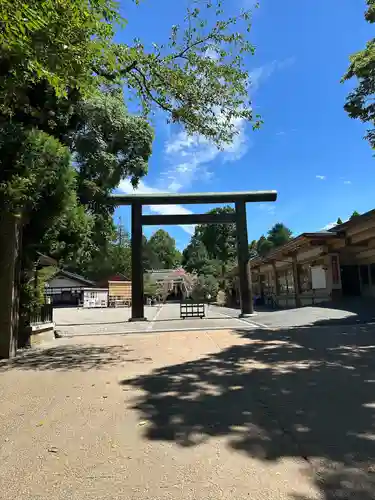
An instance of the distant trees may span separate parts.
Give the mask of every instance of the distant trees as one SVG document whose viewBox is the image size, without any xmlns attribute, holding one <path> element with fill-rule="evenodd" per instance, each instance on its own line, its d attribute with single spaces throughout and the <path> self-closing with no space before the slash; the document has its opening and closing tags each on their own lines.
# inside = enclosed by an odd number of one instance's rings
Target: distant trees
<svg viewBox="0 0 375 500">
<path fill-rule="evenodd" d="M 197 234 L 194 234 L 190 242 L 187 247 L 183 250 L 182 255 L 182 265 L 186 270 L 186 271 L 191 273 L 202 274 L 202 270 L 205 265 L 210 261 L 207 249 L 203 242 L 199 238 Z"/>
<path fill-rule="evenodd" d="M 218 281 L 215 277 L 211 275 L 206 276 L 204 275 L 200 275 L 192 291 L 192 298 L 195 300 L 216 300 L 217 295 L 219 290 L 219 285 Z"/>
<path fill-rule="evenodd" d="M 181 253 L 176 247 L 176 241 L 164 230 L 160 229 L 153 234 L 148 241 L 144 236 L 144 243 L 143 247 L 144 257 L 144 269 L 172 269 L 178 267 L 181 263 Z"/>
<path fill-rule="evenodd" d="M 216 289 L 214 283 L 216 282 L 218 288 L 223 281 L 227 271 L 233 264 L 236 259 L 237 250 L 236 247 L 236 229 L 235 224 L 203 224 L 196 226 L 194 234 L 190 242 L 183 252 L 182 257 L 182 266 L 188 271 L 207 278 L 206 287 L 210 288 L 213 293 Z M 234 213 L 234 209 L 229 206 L 215 208 L 207 213 L 213 214 L 219 214 Z"/>
<path fill-rule="evenodd" d="M 352 219 L 361 215 L 357 210 L 354 210 L 348 220 L 352 220 Z M 344 221 L 340 218 L 342 217 L 338 217 L 337 222 L 336 220 L 336 225 L 340 225 L 347 221 Z"/>
<path fill-rule="evenodd" d="M 202 294 L 203 288 L 211 290 L 210 295 L 216 295 L 219 287 L 224 288 L 227 272 L 236 266 L 237 262 L 237 254 L 236 229 L 235 224 L 213 224 L 209 225 L 197 225 L 194 233 L 188 245 L 184 250 L 182 256 L 182 265 L 186 271 L 197 274 L 199 278 L 196 286 Z M 292 231 L 285 225 L 281 223 L 277 223 L 268 231 L 267 236 L 262 235 L 258 240 L 253 240 L 249 245 L 249 258 L 254 258 L 260 256 L 266 256 L 271 250 L 284 244 L 292 238 Z M 207 213 L 234 213 L 234 208 L 227 206 L 212 210 Z"/>
<path fill-rule="evenodd" d="M 213 259 L 225 263 L 231 261 L 236 255 L 236 229 L 235 224 L 204 224 L 202 225 L 197 225 L 194 235 L 196 239 L 204 245 L 207 251 L 209 259 Z M 218 215 L 232 213 L 236 212 L 231 206 L 226 206 L 213 209 L 208 212 L 210 214 L 214 214 Z"/>
<path fill-rule="evenodd" d="M 249 253 L 251 259 L 258 256 L 264 257 L 270 252 L 274 249 L 283 245 L 289 241 L 292 237 L 292 232 L 287 226 L 282 223 L 277 223 L 268 231 L 267 236 L 262 235 L 258 240 L 253 240 L 249 246 Z"/>
<path fill-rule="evenodd" d="M 357 211 L 355 209 L 349 219 L 350 220 L 351 220 L 356 217 L 360 216 L 360 213 Z"/>
<path fill-rule="evenodd" d="M 101 253 L 97 252 L 78 266 L 67 265 L 67 269 L 71 269 L 84 276 L 95 281 L 100 281 L 106 279 L 112 275 L 118 274 L 122 274 L 129 279 L 131 278 L 131 243 L 129 234 L 122 225 L 116 227 L 112 240 L 105 247 Z"/>
</svg>

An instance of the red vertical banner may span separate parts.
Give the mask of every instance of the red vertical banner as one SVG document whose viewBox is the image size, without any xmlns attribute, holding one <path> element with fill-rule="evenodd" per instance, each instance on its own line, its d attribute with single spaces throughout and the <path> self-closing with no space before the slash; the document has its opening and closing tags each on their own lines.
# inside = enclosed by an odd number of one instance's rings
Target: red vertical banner
<svg viewBox="0 0 375 500">
<path fill-rule="evenodd" d="M 339 273 L 338 262 L 338 258 L 337 256 L 333 256 L 331 257 L 332 261 L 332 281 L 335 285 L 339 284 Z"/>
</svg>

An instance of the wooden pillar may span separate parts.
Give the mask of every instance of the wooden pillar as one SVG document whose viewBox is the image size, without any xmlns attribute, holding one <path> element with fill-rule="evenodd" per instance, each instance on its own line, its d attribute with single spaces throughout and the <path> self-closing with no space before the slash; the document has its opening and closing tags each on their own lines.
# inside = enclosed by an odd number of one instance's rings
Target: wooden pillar
<svg viewBox="0 0 375 500">
<path fill-rule="evenodd" d="M 254 313 L 251 282 L 251 273 L 249 265 L 249 255 L 247 230 L 246 211 L 246 203 L 243 201 L 238 201 L 235 203 L 236 215 L 236 228 L 237 240 L 238 260 L 238 264 L 240 288 L 240 300 L 241 312 L 240 316 L 243 317 Z"/>
<path fill-rule="evenodd" d="M 302 305 L 301 297 L 300 276 L 300 271 L 297 259 L 297 255 L 295 253 L 292 257 L 293 279 L 294 282 L 295 296 L 296 307 L 301 307 Z"/>
<path fill-rule="evenodd" d="M 144 312 L 144 290 L 143 275 L 142 252 L 142 204 L 134 202 L 131 206 L 131 247 L 132 269 L 132 303 L 131 308 L 132 308 L 130 321 L 145 321 Z"/>
<path fill-rule="evenodd" d="M 274 260 L 272 263 L 272 264 L 274 276 L 275 284 L 275 290 L 276 296 L 279 296 L 280 294 L 280 284 L 278 278 L 278 274 L 276 264 Z"/>
<path fill-rule="evenodd" d="M 0 358 L 10 358 L 16 356 L 19 315 L 18 305 L 19 301 L 19 296 L 18 283 L 20 255 L 21 250 L 20 243 L 20 228 L 21 220 L 18 216 L 4 210 L 0 214 L 0 292 L 1 297 L 0 304 Z"/>
</svg>

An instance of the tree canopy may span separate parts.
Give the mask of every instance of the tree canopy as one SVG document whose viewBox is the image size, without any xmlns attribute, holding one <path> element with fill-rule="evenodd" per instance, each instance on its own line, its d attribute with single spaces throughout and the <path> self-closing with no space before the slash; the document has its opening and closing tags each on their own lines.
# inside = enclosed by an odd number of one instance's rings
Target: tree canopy
<svg viewBox="0 0 375 500">
<path fill-rule="evenodd" d="M 193 272 L 199 275 L 212 276 L 219 279 L 223 279 L 228 271 L 236 265 L 237 257 L 236 228 L 234 224 L 208 224 L 204 225 L 197 225 L 193 236 L 182 254 L 182 265 L 189 272 Z M 267 236 L 262 235 L 258 240 L 253 240 L 249 245 L 249 259 L 260 256 L 264 257 L 273 249 L 282 246 L 292 238 L 292 232 L 288 227 L 281 223 L 277 223 L 268 231 Z M 213 209 L 209 213 L 231 213 L 235 210 L 229 206 Z"/>
<path fill-rule="evenodd" d="M 129 234 L 122 225 L 118 225 L 115 229 L 112 240 L 107 245 L 105 252 L 97 252 L 93 255 L 91 255 L 78 266 L 67 266 L 89 278 L 99 282 L 107 279 L 112 275 L 120 274 L 124 275 L 127 279 L 131 279 L 131 243 Z"/>
<path fill-rule="evenodd" d="M 181 254 L 177 248 L 175 240 L 165 230 L 159 229 L 145 243 L 146 247 L 146 251 L 150 260 L 149 265 L 146 269 L 172 269 L 179 266 L 181 262 Z"/>
<path fill-rule="evenodd" d="M 216 259 L 224 263 L 233 259 L 236 254 L 236 228 L 235 224 L 204 224 L 202 225 L 197 225 L 195 231 L 195 237 L 204 244 L 207 250 L 209 259 Z M 217 214 L 217 215 L 235 212 L 234 208 L 228 206 L 213 209 L 208 212 L 210 214 Z"/>
<path fill-rule="evenodd" d="M 365 123 L 372 125 L 372 128 L 368 129 L 366 137 L 369 141 L 372 148 L 375 149 L 375 104 L 374 100 L 375 96 L 375 37 L 367 42 L 366 48 L 354 54 L 350 58 L 350 65 L 346 73 L 343 78 L 344 81 L 356 78 L 358 81 L 356 88 L 349 93 L 346 103 L 344 107 L 351 118 L 358 119 Z M 367 10 L 365 14 L 365 19 L 370 23 L 375 23 L 375 0 L 366 0 L 367 6 Z"/>
<path fill-rule="evenodd" d="M 219 144 L 231 141 L 237 132 L 236 120 L 244 120 L 252 123 L 254 127 L 260 126 L 258 116 L 254 121 L 248 92 L 249 76 L 244 66 L 244 58 L 255 51 L 248 39 L 251 23 L 251 11 L 243 10 L 233 17 L 226 14 L 226 0 L 198 0 L 188 8 L 183 22 L 172 26 L 166 42 L 153 45 L 153 50 L 147 50 L 141 40 L 135 39 L 132 44 L 117 43 L 114 38 L 116 27 L 126 27 L 126 20 L 121 17 L 117 3 L 112 0 L 47 0 L 37 7 L 32 0 L 3 0 L 0 12 L 4 28 L 0 34 L 2 52 L 0 60 L 0 107 L 3 118 L 9 116 L 22 121 L 40 121 L 43 115 L 45 123 L 56 120 L 44 104 L 52 98 L 68 99 L 77 95 L 86 98 L 99 86 L 117 88 L 123 86 L 138 99 L 146 115 L 156 106 L 164 110 L 171 122 L 182 124 L 189 134 L 199 133 Z"/>
<path fill-rule="evenodd" d="M 286 226 L 282 223 L 277 223 L 268 231 L 267 236 L 262 235 L 258 240 L 252 241 L 249 247 L 250 258 L 254 258 L 258 256 L 265 257 L 268 253 L 274 249 L 283 245 L 289 241 L 292 237 L 292 231 Z"/>
<path fill-rule="evenodd" d="M 195 235 L 191 239 L 191 240 L 187 247 L 183 250 L 182 255 L 182 264 L 186 271 L 191 273 L 202 274 L 202 269 L 209 260 L 208 252 L 203 242 Z"/>
<path fill-rule="evenodd" d="M 358 211 L 354 210 L 352 214 L 349 219 L 349 220 L 353 220 L 352 219 L 361 215 Z"/>
</svg>

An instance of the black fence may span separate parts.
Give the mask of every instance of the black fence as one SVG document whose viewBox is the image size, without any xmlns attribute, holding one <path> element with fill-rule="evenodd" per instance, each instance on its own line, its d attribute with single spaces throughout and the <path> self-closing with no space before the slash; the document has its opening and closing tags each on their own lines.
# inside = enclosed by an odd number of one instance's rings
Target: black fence
<svg viewBox="0 0 375 500">
<path fill-rule="evenodd" d="M 193 317 L 198 317 L 202 319 L 205 315 L 205 305 L 204 303 L 194 302 L 181 302 L 180 305 L 180 318 L 183 319 Z"/>
<path fill-rule="evenodd" d="M 53 305 L 51 304 L 43 304 L 43 305 L 34 310 L 35 311 L 30 312 L 29 317 L 29 323 L 31 326 L 40 324 L 53 322 Z"/>
</svg>

